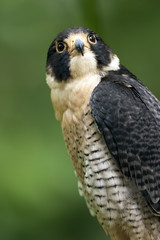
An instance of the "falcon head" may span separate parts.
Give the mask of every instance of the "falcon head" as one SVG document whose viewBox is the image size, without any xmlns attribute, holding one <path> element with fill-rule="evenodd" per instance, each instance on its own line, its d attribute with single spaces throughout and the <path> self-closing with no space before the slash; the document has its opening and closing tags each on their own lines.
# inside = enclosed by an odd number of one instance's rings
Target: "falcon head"
<svg viewBox="0 0 160 240">
<path fill-rule="evenodd" d="M 70 28 L 61 32 L 54 40 L 50 46 L 48 51 L 46 68 L 47 74 L 47 83 L 52 89 L 54 81 L 59 82 L 65 82 L 73 80 L 76 78 L 82 77 L 87 74 L 91 72 L 96 74 L 105 75 L 109 71 L 114 71 L 119 69 L 119 59 L 112 51 L 95 32 L 87 28 L 81 27 L 73 27 L 75 28 Z"/>
</svg>

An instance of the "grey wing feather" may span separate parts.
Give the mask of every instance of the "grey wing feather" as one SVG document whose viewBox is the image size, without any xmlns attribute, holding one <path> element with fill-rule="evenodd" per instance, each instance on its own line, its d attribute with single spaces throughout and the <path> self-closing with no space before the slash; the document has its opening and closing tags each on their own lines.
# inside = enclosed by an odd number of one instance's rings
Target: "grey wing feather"
<svg viewBox="0 0 160 240">
<path fill-rule="evenodd" d="M 99 129 L 102 134 L 111 153 L 119 165 L 124 175 L 134 180 L 137 186 L 152 209 L 153 213 L 160 215 L 160 103 L 142 83 L 138 80 L 129 76 L 123 76 L 113 73 L 105 77 L 94 90 L 90 100 L 91 108 Z"/>
</svg>

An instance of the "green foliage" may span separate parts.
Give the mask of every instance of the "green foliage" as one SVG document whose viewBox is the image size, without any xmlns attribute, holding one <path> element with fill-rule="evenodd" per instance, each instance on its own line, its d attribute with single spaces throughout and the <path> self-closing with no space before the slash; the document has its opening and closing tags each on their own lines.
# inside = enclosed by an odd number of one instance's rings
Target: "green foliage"
<svg viewBox="0 0 160 240">
<path fill-rule="evenodd" d="M 57 240 L 106 239 L 105 235 L 95 218 L 91 218 L 83 199 L 79 197 L 77 189 L 77 181 L 73 172 L 73 168 L 66 151 L 59 123 L 55 119 L 50 99 L 50 92 L 45 82 L 45 65 L 47 49 L 54 37 L 65 28 L 73 26 L 85 26 L 97 31 L 119 56 L 122 63 L 126 66 L 135 74 L 159 97 L 159 91 L 160 83 L 159 79 L 160 73 L 159 53 L 160 29 L 159 1 L 134 1 L 130 2 L 126 0 L 66 0 L 43 1 L 19 0 L 1 0 L 0 5 L 0 90 L 0 239 L 9 240 L 29 239 L 46 240 L 56 239 Z"/>
</svg>

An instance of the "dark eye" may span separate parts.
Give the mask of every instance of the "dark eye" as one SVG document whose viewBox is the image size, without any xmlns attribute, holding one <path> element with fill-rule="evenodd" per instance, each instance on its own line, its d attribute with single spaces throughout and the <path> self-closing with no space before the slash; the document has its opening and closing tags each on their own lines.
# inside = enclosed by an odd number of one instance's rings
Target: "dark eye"
<svg viewBox="0 0 160 240">
<path fill-rule="evenodd" d="M 59 53 L 65 52 L 64 51 L 66 48 L 66 44 L 63 42 L 57 42 L 56 45 L 56 51 Z"/>
<path fill-rule="evenodd" d="M 90 34 L 88 37 L 88 41 L 92 44 L 96 44 L 97 42 L 97 40 L 94 34 Z"/>
</svg>

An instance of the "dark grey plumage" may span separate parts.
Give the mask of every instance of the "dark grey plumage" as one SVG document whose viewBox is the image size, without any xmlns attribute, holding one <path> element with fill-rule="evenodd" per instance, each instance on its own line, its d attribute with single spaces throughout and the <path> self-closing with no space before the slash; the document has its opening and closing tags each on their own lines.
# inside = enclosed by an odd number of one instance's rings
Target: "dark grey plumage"
<svg viewBox="0 0 160 240">
<path fill-rule="evenodd" d="M 99 129 L 103 135 L 107 145 L 111 153 L 118 162 L 123 173 L 127 177 L 133 179 L 154 213 L 160 215 L 160 103 L 153 95 L 140 81 L 135 78 L 133 78 L 121 68 L 121 74 L 114 72 L 109 73 L 94 90 L 91 99 L 91 108 Z"/>
</svg>

